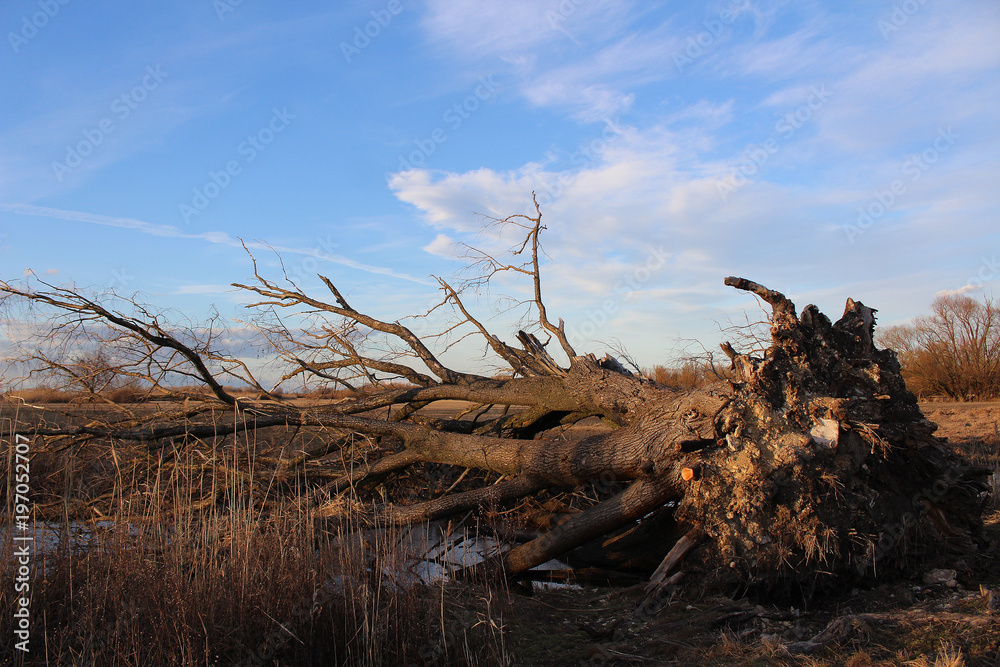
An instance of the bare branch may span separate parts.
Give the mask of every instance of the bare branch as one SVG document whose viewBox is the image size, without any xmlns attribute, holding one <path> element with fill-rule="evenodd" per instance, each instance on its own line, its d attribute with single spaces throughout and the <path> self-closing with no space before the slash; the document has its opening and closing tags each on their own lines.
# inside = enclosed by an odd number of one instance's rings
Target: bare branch
<svg viewBox="0 0 1000 667">
<path fill-rule="evenodd" d="M 406 327 L 397 322 L 391 323 L 382 321 L 359 312 L 349 306 L 342 295 L 327 277 L 319 276 L 334 295 L 339 305 L 330 304 L 308 296 L 297 290 L 286 290 L 260 276 L 255 265 L 254 274 L 261 286 L 251 286 L 233 282 L 235 287 L 259 294 L 266 299 L 247 307 L 270 306 L 285 308 L 301 305 L 308 306 L 317 310 L 335 314 L 368 328 L 395 336 L 404 342 L 428 368 L 444 382 L 456 384 L 465 383 L 479 378 L 479 376 L 458 372 L 444 366 L 416 335 Z M 363 366 L 367 365 L 371 367 L 372 360 L 356 357 L 357 361 Z"/>
<path fill-rule="evenodd" d="M 509 364 L 514 371 L 526 375 L 545 375 L 551 373 L 550 369 L 538 363 L 533 354 L 526 354 L 511 347 L 501 341 L 484 327 L 481 322 L 471 315 L 462 301 L 457 291 L 443 279 L 437 278 L 447 296 L 461 312 L 467 322 L 471 323 L 485 339 L 491 348 Z"/>
<path fill-rule="evenodd" d="M 235 404 L 236 399 L 226 391 L 207 367 L 203 355 L 208 354 L 207 349 L 198 350 L 182 342 L 160 325 L 156 317 L 134 302 L 129 302 L 137 307 L 145 317 L 141 319 L 110 310 L 79 293 L 43 283 L 52 290 L 48 292 L 36 292 L 19 289 L 4 281 L 0 281 L 0 292 L 53 307 L 62 312 L 77 318 L 78 322 L 99 320 L 133 333 L 156 348 L 173 350 L 183 356 L 194 368 L 197 378 L 209 387 L 212 392 L 219 400 L 230 405 Z M 209 354 L 219 361 L 224 358 Z M 233 361 L 230 357 L 225 361 Z"/>
</svg>

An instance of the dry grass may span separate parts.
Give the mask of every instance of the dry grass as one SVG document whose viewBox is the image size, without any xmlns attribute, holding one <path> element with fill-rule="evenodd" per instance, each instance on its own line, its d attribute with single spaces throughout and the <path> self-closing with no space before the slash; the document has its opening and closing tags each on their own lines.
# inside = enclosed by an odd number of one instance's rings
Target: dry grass
<svg viewBox="0 0 1000 667">
<path fill-rule="evenodd" d="M 1000 511 L 1000 422 L 995 420 L 990 423 L 980 423 L 966 422 L 967 429 L 976 431 L 975 435 L 952 439 L 954 445 L 970 463 L 995 470 L 988 481 L 991 491 L 991 498 L 986 511 L 993 512 Z M 958 417 L 961 422 L 967 418 L 960 414 L 951 416 Z"/>
<path fill-rule="evenodd" d="M 31 479 L 35 508 L 65 532 L 71 518 L 92 528 L 87 548 L 72 549 L 66 533 L 57 548 L 35 558 L 32 585 L 32 658 L 51 665 L 534 664 L 638 664 L 801 665 L 809 667 L 913 665 L 932 667 L 994 664 L 1000 649 L 997 625 L 963 626 L 911 621 L 866 626 L 810 655 L 789 655 L 783 646 L 818 634 L 830 620 L 774 621 L 722 631 L 702 603 L 677 600 L 656 618 L 634 620 L 639 598 L 596 598 L 594 590 L 523 598 L 496 587 L 450 583 L 411 586 L 396 578 L 407 555 L 396 548 L 392 531 L 366 532 L 362 541 L 353 530 L 361 526 L 356 501 L 341 497 L 336 521 L 323 519 L 293 501 L 301 489 L 336 472 L 324 456 L 279 466 L 275 461 L 301 451 L 322 452 L 332 433 L 276 428 L 271 435 L 172 443 L 154 452 L 125 443 L 92 441 L 77 449 L 61 449 L 58 440 L 32 442 Z M 991 428 L 955 444 L 979 463 L 996 468 L 1000 458 L 1000 436 Z M 844 606 L 895 604 L 905 613 L 912 587 L 905 583 L 876 597 L 874 591 L 845 596 Z M 0 442 L 9 443 L 11 422 L 43 419 L 37 411 L 19 412 L 15 404 L 0 413 Z M 86 419 L 111 407 L 87 404 L 43 417 L 54 424 Z M 0 635 L 12 637 L 12 586 L 0 584 Z M 13 544 L 5 538 L 0 546 L 0 580 L 14 580 Z M 990 617 L 986 602 L 946 602 L 968 616 Z M 626 618 L 614 635 L 596 641 L 577 628 L 609 626 Z M 0 665 L 17 658 L 9 642 L 1 642 Z M 0 508 L 9 518 L 11 495 L 5 483 Z M 0 473 L 10 481 L 12 460 L 0 456 Z M 1000 589 L 1000 573 L 985 581 L 992 590 Z M 935 603 L 920 592 L 921 606 Z M 960 413 L 962 427 L 973 420 Z"/>
<path fill-rule="evenodd" d="M 704 360 L 688 360 L 672 366 L 658 365 L 643 369 L 643 375 L 665 386 L 681 389 L 697 389 L 729 377 L 733 374 L 727 370 L 727 366 L 715 366 Z"/>
<path fill-rule="evenodd" d="M 919 658 L 905 663 L 908 667 L 965 667 L 965 663 L 961 649 L 958 648 L 949 643 L 945 643 L 938 651 L 936 655 L 932 658 L 923 655 Z"/>
<path fill-rule="evenodd" d="M 316 535 L 307 516 L 288 515 L 263 521 L 252 512 L 243 510 L 206 516 L 191 524 L 178 521 L 142 526 L 118 520 L 109 530 L 95 530 L 85 549 L 60 548 L 37 559 L 32 584 L 32 649 L 47 654 L 49 664 L 156 665 L 338 664 L 373 665 L 422 663 L 424 656 L 439 653 L 451 664 L 479 664 L 479 648 L 491 644 L 497 626 L 469 624 L 440 629 L 441 610 L 434 603 L 440 595 L 424 586 L 400 586 L 391 573 L 398 571 L 400 555 L 389 549 L 390 541 L 364 545 L 343 534 Z M 0 568 L 4 581 L 13 581 L 15 561 L 7 545 Z M 0 591 L 0 608 L 12 610 L 9 586 Z M 0 632 L 12 636 L 10 611 L 0 621 Z M 10 649 L 0 649 L 0 661 L 7 665 L 16 657 Z M 485 654 L 489 664 L 503 663 L 502 655 Z"/>
<path fill-rule="evenodd" d="M 994 472 L 990 478 L 989 483 L 991 490 L 991 500 L 989 506 L 990 511 L 1000 511 L 1000 424 L 994 421 L 992 434 L 978 439 L 974 441 L 967 456 L 971 462 L 987 467 L 993 468 Z"/>
<path fill-rule="evenodd" d="M 152 392 L 139 386 L 130 385 L 98 391 L 96 396 L 88 392 L 67 387 L 56 387 L 42 386 L 12 389 L 0 395 L 0 402 L 11 404 L 43 405 L 104 402 L 120 404 L 131 404 L 138 403 L 158 397 L 162 398 L 163 391 Z M 301 390 L 297 392 L 279 388 L 272 392 L 273 396 L 290 399 L 322 400 L 326 401 L 357 397 L 388 389 L 409 388 L 408 383 L 385 383 L 378 387 L 369 385 L 361 386 L 353 390 L 345 388 L 325 387 Z M 176 387 L 171 390 L 183 395 L 194 397 L 209 395 L 209 390 L 201 386 Z M 260 396 L 260 391 L 249 388 L 224 387 L 232 396 L 256 398 Z"/>
<path fill-rule="evenodd" d="M 5 393 L 1 396 L 3 402 L 8 403 L 46 404 L 65 403 L 70 403 L 82 396 L 81 392 L 63 390 L 45 387 L 37 387 L 26 389 L 12 390 Z"/>
<path fill-rule="evenodd" d="M 148 393 L 137 387 L 123 387 L 101 391 L 95 396 L 83 391 L 78 391 L 46 387 L 34 387 L 34 388 L 11 390 L 0 396 L 0 402 L 11 404 L 46 405 L 103 402 L 122 404 L 138 403 L 148 399 Z"/>
<path fill-rule="evenodd" d="M 303 442 L 258 442 L 251 435 L 206 449 L 198 444 L 162 450 L 154 457 L 126 443 L 92 442 L 78 450 L 59 449 L 38 438 L 32 444 L 32 499 L 57 528 L 50 548 L 34 550 L 31 583 L 31 657 L 52 665 L 390 665 L 427 664 L 430 657 L 440 664 L 509 664 L 497 590 L 462 601 L 458 615 L 451 605 L 457 593 L 447 584 L 432 586 L 398 579 L 408 554 L 396 549 L 393 530 L 367 531 L 362 541 L 349 513 L 341 522 L 322 521 L 281 488 L 305 482 L 306 466 L 286 471 L 288 483 L 262 479 L 257 457 L 275 446 L 308 446 Z M 13 637 L 14 587 L 0 585 L 0 636 Z M 14 542 L 4 538 L 0 553 L 0 581 L 15 581 Z M 8 484 L 3 489 L 4 532 L 10 531 L 13 499 Z M 24 416 L 10 410 L 0 424 L 2 441 L 10 442 L 11 424 Z M 21 657 L 7 641 L 0 643 L 0 664 L 12 664 Z M 75 546 L 69 527 L 83 527 L 86 544 Z M 4 450 L 3 477 L 10 481 L 13 461 Z"/>
</svg>

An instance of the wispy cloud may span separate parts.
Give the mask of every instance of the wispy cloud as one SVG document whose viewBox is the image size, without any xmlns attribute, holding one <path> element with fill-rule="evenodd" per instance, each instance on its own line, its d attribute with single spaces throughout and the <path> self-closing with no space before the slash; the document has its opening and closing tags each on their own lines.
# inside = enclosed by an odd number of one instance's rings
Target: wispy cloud
<svg viewBox="0 0 1000 667">
<path fill-rule="evenodd" d="M 212 231 L 193 234 L 187 233 L 172 225 L 159 225 L 135 219 L 103 215 L 18 203 L 14 204 L 0 204 L 0 210 L 23 215 L 39 216 L 127 229 L 154 236 L 190 239 L 237 248 L 242 248 L 244 244 L 250 250 L 266 250 L 288 255 L 301 255 L 371 273 L 385 275 L 421 284 L 432 284 L 429 280 L 418 278 L 383 267 L 364 264 L 343 256 L 330 253 L 320 248 L 310 248 L 275 246 L 260 242 L 245 242 L 224 232 Z"/>
<path fill-rule="evenodd" d="M 780 286 L 797 296 L 840 301 L 820 306 L 838 309 L 846 293 L 880 302 L 887 318 L 904 311 L 918 312 L 950 272 L 964 285 L 976 267 L 962 268 L 997 211 L 997 201 L 981 165 L 1000 159 L 1000 131 L 995 124 L 995 109 L 1000 102 L 1000 79 L 983 79 L 1000 66 L 999 11 L 964 2 L 953 10 L 937 11 L 928 6 L 890 41 L 881 39 L 873 16 L 870 35 L 820 33 L 816 28 L 776 23 L 771 14 L 757 17 L 754 33 L 719 42 L 711 66 L 699 69 L 704 97 L 686 105 L 652 106 L 641 98 L 646 82 L 608 55 L 613 48 L 623 55 L 643 42 L 641 35 L 633 45 L 599 44 L 574 64 L 563 66 L 539 48 L 520 60 L 531 65 L 520 86 L 527 99 L 577 120 L 593 120 L 608 112 L 624 114 L 612 141 L 594 140 L 598 149 L 566 166 L 552 149 L 541 160 L 506 169 L 481 168 L 464 172 L 419 170 L 398 174 L 389 183 L 398 198 L 417 207 L 426 222 L 441 234 L 463 238 L 477 227 L 472 210 L 500 216 L 527 210 L 530 190 L 543 196 L 549 246 L 557 262 L 545 268 L 551 285 L 584 311 L 608 295 L 608 289 L 644 263 L 650 245 L 666 247 L 672 259 L 619 303 L 618 321 L 640 318 L 654 299 L 663 312 L 689 316 L 734 301 L 721 284 L 721 277 L 735 273 Z M 936 166 L 921 171 L 892 204 L 892 211 L 859 242 L 849 243 L 841 229 L 900 175 L 905 161 L 932 148 L 939 127 L 952 123 L 973 129 L 964 141 L 930 156 Z M 720 199 L 720 182 L 754 156 L 748 184 L 727 201 Z M 753 93 L 734 92 L 733 77 L 756 81 Z M 830 93 L 821 105 L 808 103 L 819 88 Z M 673 43 L 668 37 L 659 43 L 663 54 Z M 762 158 L 751 152 L 768 144 Z M 791 113 L 791 125 L 779 125 Z"/>
<path fill-rule="evenodd" d="M 590 39 L 597 35 L 617 32 L 615 28 L 629 12 L 634 3 L 611 0 L 589 0 L 585 2 L 568 2 L 564 4 L 526 0 L 510 0 L 501 4 L 483 0 L 474 0 L 458 3 L 441 0 L 429 0 L 422 22 L 432 45 L 461 55 L 467 59 L 485 59 L 534 51 L 547 46 L 555 48 L 573 45 L 564 36 L 572 32 L 578 40 Z"/>
<path fill-rule="evenodd" d="M 982 285 L 970 284 L 954 289 L 941 290 L 935 293 L 935 297 L 942 296 L 955 296 L 964 295 L 982 289 Z"/>
<path fill-rule="evenodd" d="M 539 3 L 517 0 L 499 5 L 488 2 L 446 3 L 441 0 L 431 0 L 423 22 L 432 47 L 440 50 L 445 57 L 461 56 L 460 62 L 476 68 L 500 59 L 508 64 L 518 92 L 533 106 L 566 110 L 578 121 L 588 123 L 610 120 L 627 111 L 634 100 L 634 94 L 627 88 L 673 76 L 673 71 L 663 65 L 682 44 L 661 22 L 646 24 L 631 3 L 590 0 L 580 3 Z"/>
</svg>

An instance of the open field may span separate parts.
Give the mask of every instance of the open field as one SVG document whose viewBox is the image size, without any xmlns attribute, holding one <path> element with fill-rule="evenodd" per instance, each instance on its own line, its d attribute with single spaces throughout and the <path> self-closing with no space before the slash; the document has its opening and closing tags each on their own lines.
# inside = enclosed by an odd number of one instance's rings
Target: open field
<svg viewBox="0 0 1000 667">
<path fill-rule="evenodd" d="M 343 498 L 322 498 L 321 512 L 294 502 L 296 487 L 320 483 L 339 473 L 345 462 L 324 460 L 322 448 L 330 433 L 274 428 L 269 434 L 224 438 L 211 449 L 175 441 L 149 453 L 133 446 L 93 444 L 75 452 L 33 445 L 32 480 L 36 510 L 57 523 L 73 520 L 95 527 L 86 549 L 55 549 L 34 562 L 32 654 L 26 664 L 302 664 L 735 665 L 1000 665 L 1000 562 L 995 558 L 978 563 L 954 563 L 955 579 L 925 584 L 924 573 L 870 590 L 851 590 L 811 603 L 746 600 L 737 591 L 696 599 L 677 597 L 644 601 L 644 586 L 602 587 L 582 581 L 579 588 L 536 589 L 446 581 L 401 587 L 398 575 L 406 559 L 390 529 L 375 544 L 352 541 L 346 536 L 361 524 L 365 504 Z M 924 403 L 923 410 L 955 448 L 974 461 L 997 469 L 1000 460 L 1000 403 Z M 12 584 L 0 586 L 0 663 L 17 657 L 5 639 L 11 637 Z M 107 407 L 78 404 L 58 407 L 45 420 L 62 423 L 96 414 Z M 36 422 L 42 413 L 8 405 L 0 413 L 7 443 L 11 420 Z M 594 420 L 548 437 L 578 438 L 608 428 Z M 14 581 L 12 544 L 6 540 L 0 557 L 2 580 Z M 424 411 L 430 417 L 455 414 L 464 404 L 443 401 Z M 1000 506 L 994 498 L 988 524 L 995 543 L 1000 543 Z M 408 501 L 414 489 L 395 487 L 379 490 L 387 500 Z M 308 451 L 316 456 L 283 466 L 275 458 Z M 426 470 L 414 472 L 407 482 L 418 487 Z M 10 494 L 5 491 L 4 508 L 9 518 Z"/>
</svg>

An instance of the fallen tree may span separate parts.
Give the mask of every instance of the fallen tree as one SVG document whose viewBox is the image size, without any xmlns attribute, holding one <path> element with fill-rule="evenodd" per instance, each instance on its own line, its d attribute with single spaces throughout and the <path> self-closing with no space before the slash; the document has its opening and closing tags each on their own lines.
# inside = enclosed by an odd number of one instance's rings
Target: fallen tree
<svg viewBox="0 0 1000 667">
<path fill-rule="evenodd" d="M 828 583 L 875 578 L 938 562 L 972 558 L 984 548 L 981 516 L 989 471 L 967 465 L 939 439 L 902 381 L 895 353 L 874 346 L 875 310 L 849 298 L 843 316 L 834 323 L 810 304 L 799 315 L 794 304 L 780 293 L 743 278 L 726 277 L 725 284 L 756 295 L 771 308 L 771 344 L 763 355 L 742 354 L 725 343 L 733 378 L 696 390 L 679 391 L 634 374 L 613 358 L 580 353 L 569 343 L 562 320 L 551 321 L 543 301 L 539 265 L 540 213 L 498 221 L 525 233 L 512 255 L 529 259 L 516 265 L 483 253 L 477 256 L 486 279 L 504 270 L 523 274 L 532 282 L 535 328 L 517 331 L 515 345 L 492 334 L 466 307 L 461 289 L 439 280 L 445 298 L 469 329 L 510 369 L 510 377 L 490 377 L 449 368 L 411 328 L 357 311 L 331 281 L 321 276 L 330 296 L 323 300 L 261 276 L 254 261 L 255 283 L 234 285 L 256 296 L 257 327 L 289 365 L 285 379 L 303 375 L 351 389 L 359 379 L 382 389 L 316 405 L 297 405 L 264 388 L 238 359 L 215 350 L 212 334 L 175 330 L 146 308 L 126 314 L 73 290 L 54 287 L 39 292 L 1 283 L 0 291 L 59 316 L 59 334 L 87 334 L 119 349 L 117 372 L 144 379 L 164 393 L 176 392 L 171 376 L 198 379 L 210 392 L 188 409 L 34 430 L 28 435 L 82 441 L 98 438 L 128 439 L 158 448 L 168 438 L 189 443 L 239 432 L 288 425 L 338 429 L 335 444 L 303 455 L 346 462 L 338 475 L 308 490 L 307 500 L 323 503 L 332 494 L 361 493 L 421 463 L 483 472 L 417 503 L 380 505 L 379 519 L 404 524 L 453 516 L 483 507 L 510 504 L 539 493 L 596 484 L 599 503 L 559 518 L 532 539 L 509 548 L 486 565 L 512 576 L 585 545 L 591 560 L 622 565 L 655 556 L 654 584 L 673 583 L 685 571 L 694 581 L 772 587 L 790 584 L 808 591 Z M 611 430 L 576 440 L 547 437 L 556 428 L 598 416 Z M 430 417 L 419 410 L 445 399 L 476 405 L 477 416 Z M 238 377 L 261 392 L 255 400 L 237 399 L 220 377 Z M 276 312 L 309 316 L 313 328 L 292 328 Z M 234 411 L 226 420 L 197 421 L 222 409 Z M 368 443 L 363 464 L 355 465 L 357 442 Z M 560 363 L 548 347 L 553 341 L 567 361 Z"/>
</svg>

